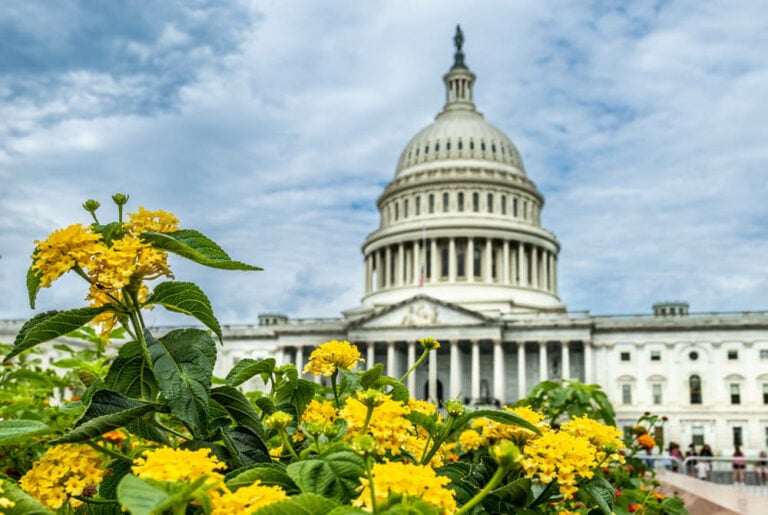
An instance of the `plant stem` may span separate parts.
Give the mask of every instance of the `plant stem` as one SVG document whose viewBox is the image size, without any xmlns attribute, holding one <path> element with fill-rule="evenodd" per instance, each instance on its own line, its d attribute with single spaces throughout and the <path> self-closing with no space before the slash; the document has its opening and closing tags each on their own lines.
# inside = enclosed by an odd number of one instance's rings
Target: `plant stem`
<svg viewBox="0 0 768 515">
<path fill-rule="evenodd" d="M 366 434 L 372 415 L 374 409 L 374 405 L 371 405 L 367 406 L 367 411 L 363 426 L 361 432 L 361 434 Z"/>
<path fill-rule="evenodd" d="M 284 447 L 286 447 L 292 456 L 295 460 L 299 461 L 300 459 L 290 442 L 287 433 L 283 428 L 280 432 Z"/>
<path fill-rule="evenodd" d="M 366 455 L 365 460 L 366 476 L 369 482 L 369 488 L 371 496 L 371 500 L 372 512 L 375 515 L 377 512 L 377 507 L 376 500 L 375 489 L 371 467 L 370 462 L 370 458 Z"/>
<path fill-rule="evenodd" d="M 89 440 L 83 443 L 93 448 L 99 452 L 109 456 L 115 459 L 132 462 L 131 458 L 123 454 L 101 446 L 92 441 Z"/>
<path fill-rule="evenodd" d="M 418 359 L 406 372 L 400 379 L 400 382 L 404 382 L 405 380 L 426 358 L 430 351 L 429 349 L 424 349 L 423 353 Z"/>
<path fill-rule="evenodd" d="M 333 374 L 331 377 L 331 383 L 337 409 L 341 409 L 338 395 L 337 390 L 337 381 L 338 369 L 335 369 Z"/>
<path fill-rule="evenodd" d="M 455 515 L 462 515 L 470 512 L 471 509 L 478 504 L 491 492 L 507 473 L 507 468 L 500 466 L 489 481 L 478 494 L 471 499 L 458 510 Z"/>
</svg>

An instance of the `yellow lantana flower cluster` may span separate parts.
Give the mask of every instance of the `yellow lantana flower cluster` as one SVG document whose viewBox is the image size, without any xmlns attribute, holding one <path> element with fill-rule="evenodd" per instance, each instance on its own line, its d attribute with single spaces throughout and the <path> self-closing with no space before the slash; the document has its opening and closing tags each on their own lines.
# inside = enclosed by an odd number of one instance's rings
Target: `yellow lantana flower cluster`
<svg viewBox="0 0 768 515">
<path fill-rule="evenodd" d="M 146 451 L 139 457 L 134 460 L 132 471 L 138 478 L 172 482 L 181 481 L 190 481 L 195 480 L 204 475 L 211 479 L 210 484 L 222 482 L 224 476 L 219 472 L 226 468 L 226 464 L 218 460 L 218 458 L 212 455 L 210 449 L 189 450 L 185 449 L 176 449 L 168 447 L 161 447 L 156 449 Z"/>
<path fill-rule="evenodd" d="M 49 448 L 45 455 L 39 460 L 32 467 L 19 481 L 21 488 L 46 506 L 55 510 L 60 508 L 68 501 L 74 509 L 83 503 L 73 497 L 80 496 L 87 487 L 93 488 L 101 482 L 106 473 L 102 468 L 103 460 L 97 451 L 85 445 L 69 444 L 64 444 Z"/>
<path fill-rule="evenodd" d="M 561 426 L 561 430 L 569 432 L 575 436 L 587 439 L 594 445 L 597 450 L 596 459 L 599 464 L 607 459 L 613 462 L 624 462 L 624 458 L 618 451 L 623 448 L 624 444 L 622 439 L 623 435 L 622 431 L 614 426 L 606 425 L 598 421 L 591 419 L 585 416 L 572 418 Z"/>
<path fill-rule="evenodd" d="M 412 423 L 403 417 L 411 411 L 409 407 L 402 402 L 392 400 L 390 395 L 381 394 L 381 404 L 374 408 L 366 431 L 376 440 L 378 454 L 383 454 L 388 451 L 393 455 L 399 454 L 409 438 L 414 438 L 411 433 Z M 339 415 L 348 422 L 348 429 L 345 436 L 349 441 L 361 435 L 368 411 L 368 407 L 358 398 L 365 392 L 358 392 L 357 398 L 350 397 Z"/>
<path fill-rule="evenodd" d="M 239 515 L 247 513 L 251 513 L 260 508 L 287 499 L 287 494 L 283 489 L 277 486 L 269 486 L 263 485 L 257 480 L 253 484 L 239 488 L 233 492 L 223 485 L 219 488 L 214 489 L 211 493 L 211 515 Z"/>
<path fill-rule="evenodd" d="M 316 423 L 322 432 L 329 426 L 333 424 L 337 417 L 338 412 L 333 403 L 327 400 L 319 400 L 313 399 L 306 407 L 299 420 L 299 428 L 303 424 L 307 425 Z M 298 430 L 293 437 L 293 441 L 304 441 L 304 433 Z"/>
<path fill-rule="evenodd" d="M 522 465 L 527 477 L 532 478 L 536 477 L 542 484 L 548 484 L 556 480 L 562 494 L 566 500 L 573 498 L 577 490 L 576 484 L 580 478 L 589 479 L 593 477 L 593 468 L 597 465 L 596 456 L 597 450 L 593 444 L 586 439 L 578 437 L 566 431 L 550 431 L 528 442 L 524 450 Z"/>
<path fill-rule="evenodd" d="M 375 463 L 372 468 L 373 485 L 377 504 L 386 500 L 390 494 L 400 495 L 418 498 L 442 510 L 447 515 L 455 513 L 457 509 L 454 490 L 445 487 L 450 483 L 450 479 L 444 476 L 438 476 L 431 467 L 399 462 L 388 462 L 386 463 Z M 369 511 L 373 511 L 370 482 L 366 477 L 360 478 L 362 486 L 360 496 L 352 503 L 356 506 L 361 507 Z"/>
<path fill-rule="evenodd" d="M 339 368 L 350 369 L 354 368 L 358 361 L 364 361 L 361 357 L 359 349 L 347 341 L 342 341 L 332 340 L 318 346 L 310 355 L 308 364 L 304 368 L 304 373 L 309 373 L 315 376 L 333 376 L 337 372 Z"/>
</svg>

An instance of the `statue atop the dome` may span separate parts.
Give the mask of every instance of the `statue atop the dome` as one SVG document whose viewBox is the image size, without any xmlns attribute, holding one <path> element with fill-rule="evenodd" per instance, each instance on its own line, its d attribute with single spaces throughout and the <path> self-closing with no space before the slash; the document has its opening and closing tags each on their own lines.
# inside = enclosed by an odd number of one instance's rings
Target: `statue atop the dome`
<svg viewBox="0 0 768 515">
<path fill-rule="evenodd" d="M 454 63 L 451 69 L 463 68 L 461 69 L 466 69 L 466 65 L 464 63 L 464 54 L 462 48 L 464 41 L 464 36 L 459 24 L 457 25 L 454 40 L 456 51 L 454 55 Z"/>
</svg>

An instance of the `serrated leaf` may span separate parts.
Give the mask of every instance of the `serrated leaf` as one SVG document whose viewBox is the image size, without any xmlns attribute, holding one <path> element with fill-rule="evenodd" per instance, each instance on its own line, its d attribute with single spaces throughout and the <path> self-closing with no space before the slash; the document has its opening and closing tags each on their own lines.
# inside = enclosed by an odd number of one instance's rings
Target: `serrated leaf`
<svg viewBox="0 0 768 515">
<path fill-rule="evenodd" d="M 256 375 L 262 375 L 262 379 L 266 382 L 269 376 L 274 370 L 276 363 L 275 358 L 269 358 L 262 360 L 256 360 L 249 358 L 239 360 L 227 375 L 226 382 L 231 386 L 237 386 L 249 380 Z M 266 374 L 267 379 L 263 379 Z"/>
<path fill-rule="evenodd" d="M 605 515 L 611 515 L 613 511 L 613 506 L 615 502 L 616 498 L 614 487 L 604 478 L 600 476 L 596 476 L 591 480 L 582 485 L 582 490 L 588 494 L 593 499 L 600 509 Z"/>
<path fill-rule="evenodd" d="M 339 502 L 345 504 L 358 495 L 357 489 L 360 485 L 360 477 L 365 476 L 365 467 L 363 459 L 352 451 L 344 450 L 326 454 L 318 457 L 292 463 L 287 468 L 287 473 L 303 493 L 314 493 Z"/>
<path fill-rule="evenodd" d="M 110 431 L 123 427 L 132 421 L 156 410 L 154 405 L 142 403 L 132 400 L 118 393 L 108 390 L 100 390 L 94 393 L 89 406 L 72 431 L 58 439 L 55 443 L 74 443 L 89 440 Z"/>
<path fill-rule="evenodd" d="M 133 465 L 132 462 L 123 460 L 115 460 L 110 463 L 107 473 L 99 485 L 99 495 L 105 499 L 117 499 L 117 488 L 121 480 L 125 475 L 129 474 Z"/>
<path fill-rule="evenodd" d="M 120 481 L 117 487 L 117 497 L 120 503 L 127 508 L 128 512 L 134 515 L 152 515 L 159 508 L 167 502 L 170 496 L 165 492 L 149 484 L 143 480 L 131 474 L 126 474 Z"/>
<path fill-rule="evenodd" d="M 7 515 L 53 515 L 54 513 L 34 498 L 22 490 L 15 482 L 5 479 L 0 478 L 0 485 L 2 485 L 2 497 L 14 502 L 16 504 L 11 508 L 3 508 L 3 512 Z"/>
<path fill-rule="evenodd" d="M 165 432 L 160 429 L 145 418 L 139 418 L 132 421 L 125 426 L 125 429 L 130 433 L 146 440 L 170 446 L 171 442 Z"/>
<path fill-rule="evenodd" d="M 100 314 L 112 308 L 108 305 L 103 306 L 82 308 L 65 311 L 50 311 L 38 314 L 24 324 L 15 339 L 13 350 L 4 358 L 7 360 L 34 346 L 66 334 L 86 324 Z"/>
<path fill-rule="evenodd" d="M 383 364 L 380 363 L 375 365 L 371 368 L 361 374 L 359 380 L 360 384 L 364 390 L 372 387 L 381 377 L 383 372 Z"/>
<path fill-rule="evenodd" d="M 162 249 L 176 254 L 202 265 L 220 269 L 248 271 L 255 270 L 261 270 L 261 268 L 232 260 L 226 252 L 217 244 L 198 231 L 192 230 L 180 230 L 167 233 L 153 232 L 146 232 L 141 234 L 141 239 L 152 244 L 156 248 Z"/>
<path fill-rule="evenodd" d="M 30 308 L 35 309 L 36 298 L 39 291 L 41 287 L 41 280 L 42 276 L 39 272 L 30 267 L 27 272 L 26 278 L 26 282 L 28 293 Z"/>
<path fill-rule="evenodd" d="M 436 416 L 432 416 L 416 411 L 412 411 L 403 417 L 410 421 L 414 424 L 423 428 L 432 435 L 436 435 L 437 430 L 436 427 Z"/>
<path fill-rule="evenodd" d="M 315 515 L 328 513 L 339 504 L 338 503 L 319 495 L 309 493 L 305 493 L 290 498 L 286 500 L 263 507 L 255 511 L 252 515 Z"/>
<path fill-rule="evenodd" d="M 291 404 L 298 413 L 302 413 L 307 405 L 314 396 L 316 383 L 302 379 L 296 379 L 298 380 L 285 382 L 274 394 L 274 403 L 278 406 L 282 404 Z"/>
<path fill-rule="evenodd" d="M 158 388 L 153 372 L 147 363 L 142 353 L 138 342 L 132 341 L 124 345 L 110 367 L 104 379 L 105 384 L 113 390 L 133 398 L 149 400 L 155 399 Z"/>
<path fill-rule="evenodd" d="M 187 424 L 194 436 L 203 436 L 207 433 L 208 417 L 208 406 L 211 384 L 211 378 L 216 358 L 216 344 L 206 332 L 198 329 L 179 329 L 170 332 L 156 340 L 149 332 L 145 331 L 148 350 L 153 363 L 154 374 L 160 390 L 167 401 L 173 414 L 180 420 Z"/>
<path fill-rule="evenodd" d="M 391 397 L 392 400 L 399 401 L 407 403 L 410 397 L 410 394 L 406 386 L 398 379 L 388 376 L 382 376 L 375 382 L 374 387 L 379 388 L 386 386 L 392 387 L 388 393 Z"/>
<path fill-rule="evenodd" d="M 246 426 L 257 433 L 261 437 L 263 437 L 264 431 L 258 415 L 250 402 L 245 397 L 241 391 L 231 386 L 220 386 L 211 390 L 211 401 L 215 401 L 238 425 Z"/>
<path fill-rule="evenodd" d="M 271 462 L 268 448 L 260 436 L 250 429 L 243 426 L 232 428 L 222 428 L 222 437 L 228 449 L 238 463 L 238 466 L 249 466 L 255 463 L 267 463 Z"/>
<path fill-rule="evenodd" d="M 279 486 L 290 495 L 300 492 L 298 487 L 288 475 L 284 466 L 274 463 L 260 463 L 251 466 L 244 470 L 238 470 L 231 473 L 226 476 L 225 481 L 228 487 L 233 491 L 241 487 L 248 486 L 257 481 L 266 486 Z"/>
<path fill-rule="evenodd" d="M 32 436 L 44 434 L 53 431 L 47 425 L 41 422 L 33 420 L 4 420 L 0 422 L 0 445 L 6 445 L 20 439 L 25 439 Z"/>
<path fill-rule="evenodd" d="M 254 404 L 262 411 L 262 416 L 267 416 L 273 414 L 276 410 L 275 404 L 270 398 L 266 397 L 260 397 L 254 400 Z"/>
<path fill-rule="evenodd" d="M 156 285 L 152 293 L 143 305 L 159 304 L 169 310 L 194 317 L 215 333 L 221 343 L 223 339 L 219 321 L 215 318 L 211 304 L 208 298 L 198 286 L 189 282 L 182 282 L 168 281 Z"/>
</svg>

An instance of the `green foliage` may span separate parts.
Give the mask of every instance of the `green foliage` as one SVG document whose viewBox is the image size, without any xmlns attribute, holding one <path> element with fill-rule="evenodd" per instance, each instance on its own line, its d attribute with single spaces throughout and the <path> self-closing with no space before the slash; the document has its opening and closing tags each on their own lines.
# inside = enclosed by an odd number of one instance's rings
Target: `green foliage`
<svg viewBox="0 0 768 515">
<path fill-rule="evenodd" d="M 171 233 L 148 232 L 142 233 L 142 239 L 157 248 L 171 252 L 205 266 L 227 270 L 255 271 L 261 268 L 232 260 L 226 252 L 214 242 L 196 230 L 179 230 Z"/>
<path fill-rule="evenodd" d="M 516 402 L 514 406 L 529 406 L 533 409 L 543 413 L 554 426 L 564 418 L 580 417 L 586 415 L 590 418 L 602 421 L 609 425 L 615 425 L 615 412 L 606 395 L 598 384 L 585 385 L 576 380 L 564 380 L 560 382 L 552 381 L 544 381 L 535 386 L 526 397 Z"/>
<path fill-rule="evenodd" d="M 214 315 L 210 301 L 200 288 L 196 284 L 185 282 L 169 282 L 159 283 L 154 289 L 152 295 L 145 301 L 144 306 L 161 305 L 169 310 L 194 317 L 214 332 L 221 342 L 222 338 L 220 325 Z"/>
<path fill-rule="evenodd" d="M 343 450 L 292 463 L 287 468 L 287 472 L 290 478 L 296 483 L 303 493 L 315 493 L 342 503 L 348 503 L 352 498 L 357 496 L 356 492 L 360 484 L 360 477 L 365 475 L 366 468 L 363 458 L 351 451 Z"/>
<path fill-rule="evenodd" d="M 274 504 L 263 507 L 259 510 L 255 511 L 253 515 L 314 515 L 326 513 L 331 513 L 333 509 L 337 506 L 337 503 L 320 495 L 309 493 L 304 493 Z"/>
<path fill-rule="evenodd" d="M 74 309 L 66 311 L 59 311 L 53 310 L 38 314 L 24 324 L 18 334 L 14 342 L 14 346 L 10 353 L 6 356 L 5 360 L 11 359 L 22 352 L 39 344 L 59 337 L 78 329 L 89 322 L 98 315 L 110 309 L 107 305 L 94 308 L 90 307 Z"/>
</svg>

